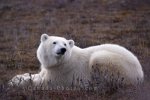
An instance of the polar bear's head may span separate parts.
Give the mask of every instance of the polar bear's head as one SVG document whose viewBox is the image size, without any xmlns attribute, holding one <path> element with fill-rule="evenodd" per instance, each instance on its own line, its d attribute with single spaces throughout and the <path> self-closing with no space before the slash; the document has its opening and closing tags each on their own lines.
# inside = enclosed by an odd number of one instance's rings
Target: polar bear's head
<svg viewBox="0 0 150 100">
<path fill-rule="evenodd" d="M 37 51 L 37 56 L 39 60 L 43 67 L 49 68 L 56 67 L 60 64 L 64 63 L 69 60 L 69 59 L 71 55 L 72 48 L 74 45 L 74 41 L 72 40 L 66 40 L 65 38 L 61 37 L 53 36 L 49 36 L 46 34 L 42 34 L 41 37 L 41 42 L 39 47 Z"/>
</svg>

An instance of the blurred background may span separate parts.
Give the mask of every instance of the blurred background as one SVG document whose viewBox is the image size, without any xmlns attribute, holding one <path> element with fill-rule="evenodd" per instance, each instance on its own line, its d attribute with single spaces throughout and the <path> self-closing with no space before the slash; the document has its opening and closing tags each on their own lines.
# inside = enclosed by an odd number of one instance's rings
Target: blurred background
<svg viewBox="0 0 150 100">
<path fill-rule="evenodd" d="M 46 33 L 49 35 L 55 35 L 67 38 L 68 39 L 72 39 L 75 41 L 75 45 L 79 46 L 83 48 L 88 46 L 97 45 L 105 43 L 113 43 L 121 45 L 125 47 L 134 53 L 139 59 L 142 65 L 145 75 L 145 80 L 141 87 L 127 89 L 126 91 L 117 93 L 105 98 L 106 99 L 112 98 L 115 100 L 149 100 L 150 98 L 150 35 L 150 0 L 0 0 L 0 85 L 8 82 L 11 78 L 17 74 L 21 74 L 26 72 L 35 73 L 39 72 L 40 68 L 40 64 L 37 59 L 36 55 L 36 51 L 40 43 L 40 38 L 41 34 Z M 95 98 L 92 94 L 91 98 Z M 0 94 L 1 97 L 1 91 Z"/>
</svg>

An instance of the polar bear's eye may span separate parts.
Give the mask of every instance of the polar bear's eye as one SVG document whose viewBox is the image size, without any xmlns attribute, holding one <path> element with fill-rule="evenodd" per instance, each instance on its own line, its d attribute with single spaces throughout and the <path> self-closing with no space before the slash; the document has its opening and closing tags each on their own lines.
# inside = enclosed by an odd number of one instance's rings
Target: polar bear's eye
<svg viewBox="0 0 150 100">
<path fill-rule="evenodd" d="M 56 42 L 53 42 L 53 44 L 56 44 Z"/>
<path fill-rule="evenodd" d="M 64 46 L 66 46 L 66 43 L 64 43 Z"/>
</svg>

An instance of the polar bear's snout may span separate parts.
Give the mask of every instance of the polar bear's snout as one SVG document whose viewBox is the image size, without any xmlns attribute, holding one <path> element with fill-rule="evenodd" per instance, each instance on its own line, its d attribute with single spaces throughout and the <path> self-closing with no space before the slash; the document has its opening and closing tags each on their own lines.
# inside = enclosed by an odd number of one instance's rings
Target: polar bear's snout
<svg viewBox="0 0 150 100">
<path fill-rule="evenodd" d="M 66 48 L 61 48 L 57 51 L 57 55 L 64 55 L 66 51 Z"/>
<path fill-rule="evenodd" d="M 61 48 L 61 50 L 60 50 L 63 55 L 66 51 L 66 48 Z"/>
</svg>

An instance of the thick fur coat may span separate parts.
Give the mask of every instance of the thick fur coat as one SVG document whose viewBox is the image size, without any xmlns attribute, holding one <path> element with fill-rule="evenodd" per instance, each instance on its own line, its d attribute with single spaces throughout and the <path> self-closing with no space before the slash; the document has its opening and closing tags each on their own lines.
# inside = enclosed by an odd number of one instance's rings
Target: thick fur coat
<svg viewBox="0 0 150 100">
<path fill-rule="evenodd" d="M 144 76 L 142 68 L 136 56 L 128 50 L 118 45 L 112 44 L 106 44 L 88 47 L 83 49 L 78 47 L 74 45 L 74 41 L 72 40 L 66 40 L 66 39 L 62 37 L 52 36 L 48 36 L 47 34 L 43 34 L 41 37 L 41 42 L 37 51 L 37 57 L 39 60 L 41 64 L 41 69 L 40 73 L 31 75 L 26 73 L 27 74 L 19 75 L 15 76 L 10 82 L 11 85 L 14 85 L 19 84 L 19 86 L 23 86 L 29 84 L 29 81 L 32 77 L 32 82 L 35 86 L 39 86 L 39 85 L 56 87 L 57 86 L 70 87 L 73 85 L 77 86 L 81 86 L 86 84 L 90 81 L 92 81 L 93 70 L 94 68 L 98 70 L 100 77 L 105 79 L 105 81 L 110 82 L 112 82 L 112 80 L 122 80 L 121 84 L 128 85 L 133 85 L 143 81 Z M 114 84 L 119 84 L 119 81 L 115 81 L 116 83 Z M 22 79 L 24 80 L 17 80 L 19 79 L 23 78 Z"/>
</svg>

